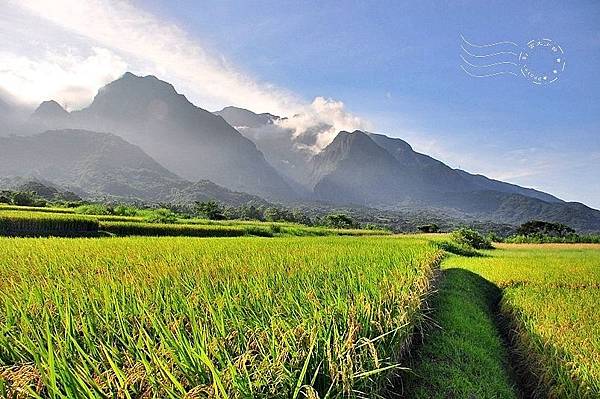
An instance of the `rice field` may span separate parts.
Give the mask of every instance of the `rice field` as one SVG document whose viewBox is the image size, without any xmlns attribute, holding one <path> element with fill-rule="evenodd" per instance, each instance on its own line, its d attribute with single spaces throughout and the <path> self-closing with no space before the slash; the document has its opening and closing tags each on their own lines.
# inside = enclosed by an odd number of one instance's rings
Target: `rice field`
<svg viewBox="0 0 600 399">
<path fill-rule="evenodd" d="M 419 237 L 234 238 L 218 239 L 129 237 L 84 239 L 42 238 L 0 238 L 0 389 L 0 396 L 71 398 L 111 397 L 118 398 L 332 398 L 336 397 L 365 398 L 385 397 L 389 380 L 405 366 L 400 357 L 423 322 L 422 300 L 430 291 L 441 252 Z"/>
<path fill-rule="evenodd" d="M 151 236 L 158 237 L 169 236 L 176 237 L 180 236 L 199 237 L 230 237 L 249 236 L 270 237 L 293 236 L 375 236 L 392 234 L 386 230 L 352 229 L 342 229 L 308 226 L 292 223 L 233 220 L 217 221 L 202 219 L 179 219 L 174 223 L 148 223 L 144 217 L 107 215 L 82 215 L 71 212 L 56 212 L 51 208 L 22 207 L 18 206 L 0 206 L 0 236 L 91 236 L 102 234 L 121 236 Z"/>
<path fill-rule="evenodd" d="M 0 211 L 21 211 L 32 212 L 55 213 L 62 213 L 71 214 L 75 213 L 73 208 L 44 207 L 24 206 L 14 205 L 0 204 Z"/>
<path fill-rule="evenodd" d="M 524 389 L 537 397 L 578 398 L 600 398 L 600 314 L 597 309 L 600 298 L 600 244 L 500 244 L 495 251 L 484 251 L 485 257 L 451 257 L 445 263 L 445 267 L 459 267 L 476 273 L 503 289 L 500 304 L 500 311 L 507 320 L 513 345 L 514 363 L 523 374 Z"/>
<path fill-rule="evenodd" d="M 54 213 L 45 213 L 25 211 L 0 211 L 0 236 L 84 236 L 93 235 L 98 233 L 99 224 L 96 219 L 72 214 Z"/>
</svg>

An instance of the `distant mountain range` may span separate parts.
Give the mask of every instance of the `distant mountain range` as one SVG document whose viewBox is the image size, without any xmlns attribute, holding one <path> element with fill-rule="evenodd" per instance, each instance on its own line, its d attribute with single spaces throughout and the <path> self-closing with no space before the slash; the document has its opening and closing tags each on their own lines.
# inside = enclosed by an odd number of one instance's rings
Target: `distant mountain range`
<svg viewBox="0 0 600 399">
<path fill-rule="evenodd" d="M 0 101 L 0 135 L 19 134 L 0 138 L 0 177 L 43 179 L 85 197 L 174 202 L 215 199 L 231 204 L 268 200 L 288 204 L 326 203 L 335 206 L 370 208 L 392 211 L 412 209 L 416 212 L 429 209 L 456 217 L 516 225 L 532 219 L 538 219 L 566 223 L 582 231 L 600 231 L 600 212 L 579 203 L 569 203 L 549 194 L 453 169 L 429 156 L 415 152 L 408 143 L 400 139 L 363 131 L 341 132 L 320 152 L 314 153 L 308 137 L 298 136 L 285 127 L 285 119 L 268 113 L 259 114 L 231 106 L 213 114 L 192 104 L 171 85 L 152 76 L 140 77 L 128 73 L 99 90 L 91 105 L 79 111 L 68 112 L 54 101 L 44 101 L 18 129 L 6 122 L 13 112 L 9 103 Z"/>
<path fill-rule="evenodd" d="M 34 113 L 34 121 L 45 120 L 47 128 L 72 128 L 113 133 L 138 146 L 163 166 L 185 179 L 193 181 L 206 179 L 234 190 L 262 196 L 269 199 L 280 200 L 288 199 L 292 190 L 284 180 L 264 158 L 253 142 L 243 136 L 220 117 L 193 105 L 182 95 L 177 93 L 173 86 L 152 76 L 139 77 L 127 72 L 123 77 L 109 84 L 100 90 L 89 107 L 67 114 L 55 102 L 45 102 Z"/>
<path fill-rule="evenodd" d="M 254 140 L 269 160 L 284 159 L 286 152 L 291 154 L 293 168 L 278 168 L 286 177 L 310 192 L 315 199 L 337 204 L 366 206 L 392 210 L 405 209 L 434 209 L 454 216 L 462 214 L 465 219 L 470 218 L 517 225 L 532 219 L 538 219 L 566 223 L 582 231 L 600 231 L 600 211 L 588 207 L 582 204 L 566 202 L 550 194 L 454 169 L 431 157 L 415 152 L 407 142 L 380 134 L 359 131 L 351 132 L 340 132 L 330 144 L 317 154 L 309 154 L 295 146 L 291 133 L 277 127 L 276 122 L 280 118 L 267 114 L 255 115 L 244 109 L 229 107 L 218 113 L 231 123 L 239 125 L 241 132 Z"/>
<path fill-rule="evenodd" d="M 232 205 L 239 205 L 252 201 L 265 202 L 259 198 L 245 193 L 236 193 L 205 180 L 192 183 L 181 178 L 165 168 L 137 147 L 112 134 L 92 132 L 80 130 L 54 130 L 30 136 L 0 137 L 0 170 L 3 177 L 24 180 L 47 181 L 68 189 L 83 197 L 160 202 L 175 202 L 180 203 L 216 199 Z"/>
</svg>

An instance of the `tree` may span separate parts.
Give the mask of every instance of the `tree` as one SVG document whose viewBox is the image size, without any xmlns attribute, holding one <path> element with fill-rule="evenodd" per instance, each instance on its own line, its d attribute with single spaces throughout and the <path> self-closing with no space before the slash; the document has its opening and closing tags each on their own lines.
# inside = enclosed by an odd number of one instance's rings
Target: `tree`
<svg viewBox="0 0 600 399">
<path fill-rule="evenodd" d="M 329 214 L 325 217 L 324 222 L 327 226 L 335 228 L 351 228 L 356 226 L 355 221 L 346 214 L 338 213 L 332 213 L 334 214 Z"/>
<path fill-rule="evenodd" d="M 273 207 L 269 207 L 265 209 L 263 214 L 266 221 L 275 222 L 283 220 L 284 218 L 282 214 L 283 213 L 280 209 Z"/>
<path fill-rule="evenodd" d="M 437 224 L 433 223 L 432 224 L 428 224 L 420 226 L 417 227 L 418 230 L 423 233 L 435 233 L 439 232 L 439 228 Z"/>
<path fill-rule="evenodd" d="M 292 213 L 292 217 L 294 222 L 309 226 L 312 225 L 312 221 L 310 217 L 299 209 L 294 209 Z"/>
<path fill-rule="evenodd" d="M 9 204 L 13 203 L 12 202 L 11 198 L 12 192 L 8 191 L 0 191 L 0 203 Z"/>
<path fill-rule="evenodd" d="M 14 205 L 25 206 L 32 206 L 36 203 L 36 199 L 33 193 L 27 192 L 15 192 L 12 196 L 12 202 Z"/>
<path fill-rule="evenodd" d="M 218 202 L 210 200 L 212 201 L 200 202 L 195 202 L 195 209 L 196 213 L 208 219 L 213 220 L 221 220 L 225 219 L 224 213 L 224 209 Z"/>
<path fill-rule="evenodd" d="M 457 243 L 461 245 L 468 246 L 477 249 L 493 249 L 492 243 L 485 237 L 477 231 L 466 227 L 463 227 L 459 229 L 452 232 L 451 236 L 453 240 Z"/>
<path fill-rule="evenodd" d="M 147 216 L 145 220 L 150 223 L 160 223 L 164 224 L 169 223 L 177 223 L 177 214 L 171 210 L 166 208 L 160 208 L 153 211 Z"/>
<path fill-rule="evenodd" d="M 247 204 L 240 207 L 240 216 L 242 219 L 253 220 L 262 220 L 264 219 L 263 212 L 258 207 L 253 204 Z"/>
<path fill-rule="evenodd" d="M 545 236 L 564 237 L 570 234 L 574 234 L 575 230 L 572 228 L 563 224 L 536 220 L 532 220 L 523 224 L 519 227 L 517 231 L 517 235 L 530 236 Z"/>
</svg>

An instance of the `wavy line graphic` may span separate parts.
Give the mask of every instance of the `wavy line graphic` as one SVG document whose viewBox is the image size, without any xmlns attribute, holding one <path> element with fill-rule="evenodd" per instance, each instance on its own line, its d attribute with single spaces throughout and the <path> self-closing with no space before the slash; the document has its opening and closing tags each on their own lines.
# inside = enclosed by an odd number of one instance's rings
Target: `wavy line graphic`
<svg viewBox="0 0 600 399">
<path fill-rule="evenodd" d="M 506 54 L 512 55 L 518 58 L 519 54 L 509 51 L 502 51 L 491 54 L 479 55 L 474 54 L 470 52 L 462 45 L 461 44 L 461 49 L 470 56 L 477 58 L 483 58 Z"/>
<path fill-rule="evenodd" d="M 513 72 L 507 71 L 502 71 L 494 73 L 482 75 L 477 75 L 467 71 L 463 65 L 460 65 L 461 69 L 468 75 L 472 77 L 479 78 L 486 78 L 491 77 L 508 74 L 515 76 L 519 76 L 518 74 Z"/>
<path fill-rule="evenodd" d="M 513 62 L 507 61 L 498 62 L 490 64 L 480 65 L 475 65 L 469 62 L 461 55 L 460 54 L 461 59 L 467 64 L 470 66 L 478 68 L 486 68 L 501 65 L 506 65 L 508 64 L 513 65 L 518 67 L 519 65 Z"/>
<path fill-rule="evenodd" d="M 521 47 L 517 44 L 513 42 L 509 41 L 502 41 L 490 44 L 487 44 L 481 45 L 470 43 L 461 33 L 460 36 L 463 41 L 470 46 L 478 48 L 484 48 L 491 47 L 503 44 L 509 44 L 517 47 L 519 48 Z"/>
<path fill-rule="evenodd" d="M 460 58 L 462 62 L 460 66 L 463 71 L 469 76 L 479 78 L 486 78 L 504 75 L 509 75 L 518 76 L 519 60 L 519 53 L 497 47 L 504 45 L 510 45 L 519 48 L 516 43 L 508 41 L 502 41 L 490 44 L 475 44 L 470 42 L 460 33 L 461 42 L 460 46 L 461 50 Z"/>
</svg>

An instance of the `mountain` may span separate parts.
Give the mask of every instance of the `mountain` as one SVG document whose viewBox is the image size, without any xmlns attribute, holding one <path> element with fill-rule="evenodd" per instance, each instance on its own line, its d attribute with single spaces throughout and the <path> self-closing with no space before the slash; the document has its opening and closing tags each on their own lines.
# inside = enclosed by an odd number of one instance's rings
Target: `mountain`
<svg viewBox="0 0 600 399">
<path fill-rule="evenodd" d="M 425 210 L 471 221 L 475 219 L 504 224 L 519 224 L 534 218 L 570 224 L 582 231 L 600 230 L 597 211 L 580 204 L 567 203 L 550 194 L 454 169 L 431 157 L 417 152 L 404 140 L 368 132 L 340 132 L 334 140 L 318 154 L 306 150 L 290 129 L 283 128 L 281 123 L 284 119 L 267 113 L 257 114 L 245 109 L 234 107 L 227 107 L 216 113 L 254 142 L 263 153 L 268 162 L 284 175 L 293 186 L 302 188 L 315 199 L 333 204 L 372 207 L 390 210 Z"/>
<path fill-rule="evenodd" d="M 358 131 L 351 133 L 342 131 L 338 134 L 333 141 L 320 153 L 314 156 L 312 163 L 312 169 L 304 183 L 313 189 L 314 194 L 320 199 L 336 203 L 356 204 L 377 206 L 391 202 L 408 195 L 407 189 L 412 190 L 416 182 L 403 172 L 402 166 L 396 161 L 392 155 L 372 141 L 365 133 Z"/>
<path fill-rule="evenodd" d="M 31 121 L 37 121 L 54 125 L 59 125 L 66 122 L 69 117 L 69 113 L 59 104 L 53 100 L 49 100 L 41 103 L 31 116 Z"/>
<path fill-rule="evenodd" d="M 351 133 L 342 132 L 320 153 L 312 158 L 312 170 L 306 182 L 318 198 L 333 203 L 352 204 L 390 209 L 410 208 L 415 209 L 445 209 L 449 212 L 462 214 L 466 217 L 488 220 L 497 223 L 520 224 L 532 219 L 538 219 L 564 223 L 582 231 L 600 231 L 600 212 L 579 203 L 568 203 L 548 194 L 453 169 L 439 161 L 414 151 L 407 142 L 381 135 L 356 131 Z"/>
<path fill-rule="evenodd" d="M 417 212 L 421 215 L 446 215 L 454 220 L 479 220 L 499 224 L 518 224 L 535 218 L 568 224 L 582 231 L 600 231 L 600 212 L 582 204 L 566 202 L 550 194 L 454 169 L 431 157 L 417 152 L 405 141 L 380 134 L 360 131 L 340 132 L 328 146 L 316 154 L 314 145 L 322 126 L 316 126 L 299 135 L 290 126 L 289 120 L 269 113 L 258 114 L 242 108 L 230 107 L 211 113 L 192 104 L 171 85 L 153 76 L 139 77 L 127 72 L 119 79 L 101 88 L 89 107 L 69 113 L 54 101 L 44 101 L 22 126 L 12 130 L 9 124 L 0 122 L 0 136 L 13 133 L 27 135 L 52 128 L 56 130 L 32 136 L 10 137 L 0 140 L 0 176 L 43 179 L 87 197 L 102 196 L 160 201 L 190 202 L 195 200 L 214 199 L 233 204 L 262 200 L 254 195 L 291 204 L 323 204 L 398 212 Z M 0 101 L 0 117 L 14 114 L 9 104 Z"/>
<path fill-rule="evenodd" d="M 24 118 L 26 118 L 25 113 L 26 113 L 23 106 L 17 104 L 8 94 L 3 92 L 0 87 L 0 136 L 7 136 L 13 134 L 17 134 L 21 131 L 20 126 Z"/>
<path fill-rule="evenodd" d="M 562 203 L 564 201 L 550 194 L 529 188 L 525 188 L 512 184 L 492 179 L 482 175 L 476 174 L 471 174 L 463 170 L 455 169 L 461 176 L 468 179 L 471 183 L 476 185 L 483 190 L 492 190 L 523 195 L 527 197 L 536 198 L 547 202 L 556 203 Z"/>
<path fill-rule="evenodd" d="M 522 195 L 543 200 L 547 202 L 564 202 L 549 194 L 529 188 L 525 188 L 512 184 L 490 179 L 482 175 L 475 175 L 461 170 L 453 169 L 441 162 L 429 156 L 414 151 L 408 143 L 398 138 L 393 138 L 380 134 L 368 133 L 369 137 L 376 143 L 394 156 L 400 162 L 407 166 L 412 166 L 424 181 L 428 184 L 437 187 L 438 191 L 448 192 L 459 191 L 468 191 L 489 190 Z"/>
<path fill-rule="evenodd" d="M 463 193 L 448 193 L 436 201 L 437 206 L 462 212 L 478 220 L 486 220 L 514 225 L 519 225 L 531 220 L 541 220 L 562 223 L 574 228 L 580 232 L 600 232 L 600 211 L 577 202 L 549 202 L 520 194 L 508 193 L 496 191 L 486 190 Z"/>
<path fill-rule="evenodd" d="M 259 199 L 247 194 L 232 192 L 211 182 L 203 181 L 193 183 L 185 180 L 165 168 L 149 156 L 141 149 L 114 135 L 80 130 L 55 130 L 31 136 L 0 138 L 0 171 L 4 178 L 25 178 L 49 181 L 59 186 L 67 188 L 85 197 L 108 197 L 118 199 L 132 199 L 156 202 L 167 201 L 171 202 L 215 199 L 230 204 L 240 204 Z"/>
<path fill-rule="evenodd" d="M 272 124 L 281 118 L 272 114 L 268 113 L 257 114 L 249 110 L 232 106 L 224 107 L 221 111 L 214 112 L 214 114 L 222 117 L 229 124 L 237 129 L 240 128 L 260 128 L 266 125 Z"/>
<path fill-rule="evenodd" d="M 182 95 L 177 93 L 172 85 L 153 76 L 140 77 L 127 72 L 124 76 L 100 89 L 90 106 L 80 111 L 71 113 L 68 126 L 90 130 L 111 132 L 140 147 L 158 162 L 181 177 L 192 181 L 209 180 L 233 190 L 246 192 L 274 199 L 288 199 L 293 192 L 287 183 L 267 161 L 252 141 L 244 137 L 221 117 L 195 106 Z"/>
<path fill-rule="evenodd" d="M 51 201 L 81 201 L 82 199 L 76 194 L 70 191 L 62 189 L 47 181 L 42 181 L 38 179 L 29 179 L 18 177 L 8 178 L 0 177 L 0 190 L 6 190 L 26 192 L 32 192 L 44 199 Z"/>
<path fill-rule="evenodd" d="M 287 119 L 268 113 L 257 114 L 246 109 L 230 106 L 214 113 L 224 118 L 226 122 L 237 129 L 242 135 L 255 143 L 257 147 L 264 155 L 266 160 L 287 180 L 288 184 L 294 188 L 298 195 L 305 197 L 309 196 L 309 192 L 301 183 L 310 171 L 309 163 L 313 153 L 295 137 L 292 130 L 283 127 L 278 123 Z"/>
<path fill-rule="evenodd" d="M 56 119 L 67 118 L 69 114 L 60 104 L 53 100 L 49 100 L 41 103 L 32 115 L 32 118 L 36 118 L 43 119 L 49 118 Z"/>
</svg>

